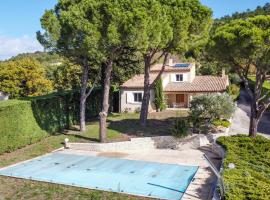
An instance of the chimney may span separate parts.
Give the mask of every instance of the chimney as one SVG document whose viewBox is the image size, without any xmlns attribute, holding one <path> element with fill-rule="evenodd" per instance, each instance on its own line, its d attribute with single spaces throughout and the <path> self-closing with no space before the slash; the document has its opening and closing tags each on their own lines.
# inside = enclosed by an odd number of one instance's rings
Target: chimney
<svg viewBox="0 0 270 200">
<path fill-rule="evenodd" d="M 223 78 L 226 77 L 226 72 L 224 68 L 222 68 L 222 76 Z"/>
<path fill-rule="evenodd" d="M 171 57 L 169 60 L 169 66 L 171 66 L 172 68 L 173 64 L 173 59 Z"/>
</svg>

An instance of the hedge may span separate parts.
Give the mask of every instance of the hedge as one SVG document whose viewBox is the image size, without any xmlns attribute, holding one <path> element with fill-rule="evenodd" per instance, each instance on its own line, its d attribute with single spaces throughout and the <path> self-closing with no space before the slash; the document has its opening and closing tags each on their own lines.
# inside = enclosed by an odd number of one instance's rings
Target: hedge
<svg viewBox="0 0 270 200">
<path fill-rule="evenodd" d="M 54 93 L 38 97 L 26 98 L 22 100 L 9 100 L 0 102 L 0 154 L 4 152 L 9 152 L 40 140 L 50 134 L 54 134 L 61 131 L 61 130 L 70 128 L 70 126 L 79 122 L 79 102 L 80 96 L 79 91 L 66 91 L 68 92 Z M 101 88 L 96 88 L 89 97 L 86 104 L 86 120 L 90 120 L 92 118 L 97 116 L 100 111 L 101 105 Z M 110 97 L 111 105 L 117 105 L 118 98 L 118 93 L 113 91 Z"/>
<path fill-rule="evenodd" d="M 32 111 L 31 102 L 29 101 L 9 100 L 11 101 L 4 101 L 0 103 L 0 154 L 5 152 L 9 152 L 24 146 L 38 141 L 47 136 L 46 131 L 42 130 L 39 126 L 35 119 L 35 117 Z"/>
<path fill-rule="evenodd" d="M 55 133 L 60 131 L 63 129 L 68 129 L 70 126 L 79 122 L 79 105 L 80 95 L 78 91 L 68 91 L 70 92 L 55 93 L 48 95 L 39 97 L 29 98 L 27 99 L 32 102 L 32 109 L 36 120 L 41 128 L 46 131 L 50 133 Z M 96 88 L 87 100 L 86 107 L 86 121 L 98 115 L 100 108 L 101 90 Z"/>
<path fill-rule="evenodd" d="M 261 136 L 257 136 L 256 138 L 251 138 L 247 136 L 241 136 L 223 137 L 219 138 L 217 142 L 225 148 L 227 153 L 224 162 L 224 170 L 222 176 L 224 180 L 225 190 L 225 200 L 269 200 L 270 194 L 270 140 L 265 138 Z M 236 167 L 233 169 L 228 168 L 229 163 L 234 163 Z"/>
</svg>

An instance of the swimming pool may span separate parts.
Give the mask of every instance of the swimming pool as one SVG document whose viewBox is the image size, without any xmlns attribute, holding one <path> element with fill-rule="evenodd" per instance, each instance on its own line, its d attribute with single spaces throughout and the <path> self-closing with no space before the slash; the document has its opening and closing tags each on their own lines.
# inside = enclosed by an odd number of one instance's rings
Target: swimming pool
<svg viewBox="0 0 270 200">
<path fill-rule="evenodd" d="M 93 189 L 124 193 L 155 198 L 174 200 L 181 199 L 184 193 L 198 170 L 198 166 L 184 166 L 173 164 L 166 164 L 133 160 L 114 158 L 77 155 L 61 153 L 57 152 L 58 153 L 53 153 L 27 161 L 14 166 L 0 169 L 0 175 L 34 180 L 55 183 Z"/>
</svg>

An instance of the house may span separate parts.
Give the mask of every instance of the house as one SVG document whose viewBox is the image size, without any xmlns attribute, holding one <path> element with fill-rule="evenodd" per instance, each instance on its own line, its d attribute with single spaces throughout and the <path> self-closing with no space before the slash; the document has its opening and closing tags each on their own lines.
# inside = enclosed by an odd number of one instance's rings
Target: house
<svg viewBox="0 0 270 200">
<path fill-rule="evenodd" d="M 0 91 L 0 101 L 3 100 L 8 100 L 9 99 L 9 95 L 5 93 Z"/>
<path fill-rule="evenodd" d="M 196 76 L 196 67 L 194 63 L 173 63 L 171 58 L 169 62 L 166 66 L 163 74 L 162 75 L 163 87 L 165 99 L 165 103 L 167 104 L 167 108 L 172 109 L 176 109 L 189 108 L 190 102 L 194 96 L 201 94 L 208 93 L 221 93 L 225 92 L 229 84 L 228 76 L 223 72 L 221 76 Z M 140 109 L 143 95 L 144 79 L 144 74 L 140 74 L 135 76 L 127 81 L 121 85 L 120 94 L 120 112 L 133 112 Z M 150 79 L 151 83 L 156 78 L 162 67 L 162 64 L 157 64 L 151 68 L 150 73 Z M 150 94 L 150 100 L 149 111 L 155 110 L 154 99 L 155 97 L 154 90 L 151 90 Z"/>
</svg>

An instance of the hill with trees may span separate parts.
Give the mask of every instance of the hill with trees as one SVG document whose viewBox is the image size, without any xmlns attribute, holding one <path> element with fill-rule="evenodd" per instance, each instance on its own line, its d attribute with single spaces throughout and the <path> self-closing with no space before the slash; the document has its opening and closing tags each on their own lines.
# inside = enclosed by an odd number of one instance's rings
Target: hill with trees
<svg viewBox="0 0 270 200">
<path fill-rule="evenodd" d="M 219 19 L 216 19 L 214 24 L 216 25 L 223 24 L 232 20 L 237 19 L 245 19 L 249 17 L 254 17 L 260 15 L 270 15 L 270 3 L 267 3 L 263 6 L 258 6 L 255 10 L 251 10 L 249 9 L 243 12 L 236 12 L 231 15 L 227 15 Z"/>
</svg>

